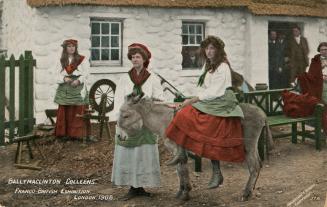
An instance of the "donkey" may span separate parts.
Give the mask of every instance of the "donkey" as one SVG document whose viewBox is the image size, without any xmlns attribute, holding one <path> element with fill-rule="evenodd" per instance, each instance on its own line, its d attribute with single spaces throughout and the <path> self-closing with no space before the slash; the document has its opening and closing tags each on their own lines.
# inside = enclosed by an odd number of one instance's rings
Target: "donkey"
<svg viewBox="0 0 327 207">
<path fill-rule="evenodd" d="M 146 127 L 151 131 L 164 139 L 164 144 L 172 153 L 176 154 L 178 150 L 178 146 L 165 136 L 165 130 L 173 119 L 174 113 L 174 109 L 170 108 L 165 104 L 156 102 L 150 99 L 140 99 L 140 97 L 129 97 L 120 109 L 120 115 L 117 122 L 120 128 L 121 128 L 125 131 L 127 135 L 132 135 L 142 127 Z M 246 161 L 250 174 L 242 195 L 241 200 L 244 201 L 248 200 L 251 195 L 254 188 L 262 166 L 258 151 L 258 141 L 261 135 L 266 137 L 268 147 L 272 149 L 273 142 L 270 130 L 267 124 L 267 118 L 264 112 L 258 107 L 254 105 L 245 103 L 241 103 L 240 106 L 244 114 L 244 119 L 241 121 L 243 128 L 244 141 L 246 154 Z M 179 162 L 177 165 L 177 173 L 179 178 L 180 184 L 178 192 L 177 192 L 175 197 L 185 201 L 190 198 L 189 194 L 191 187 L 187 165 L 187 158 L 185 162 Z M 218 171 L 219 181 L 224 180 L 218 164 Z"/>
</svg>

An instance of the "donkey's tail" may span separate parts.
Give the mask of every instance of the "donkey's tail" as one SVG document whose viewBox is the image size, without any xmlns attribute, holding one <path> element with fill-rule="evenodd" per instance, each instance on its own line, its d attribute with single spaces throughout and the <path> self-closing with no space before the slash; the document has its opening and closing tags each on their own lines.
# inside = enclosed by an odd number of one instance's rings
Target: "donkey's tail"
<svg viewBox="0 0 327 207">
<path fill-rule="evenodd" d="M 273 140 L 271 131 L 267 121 L 266 119 L 265 123 L 266 131 L 267 141 L 269 146 L 269 150 L 275 149 L 274 148 L 274 142 Z"/>
<path fill-rule="evenodd" d="M 266 153 L 266 156 L 268 159 L 269 155 L 269 150 L 270 152 L 273 148 L 274 150 L 274 142 L 273 140 L 271 131 L 269 126 L 267 120 L 265 120 L 265 130 L 266 150 L 265 149 Z"/>
</svg>

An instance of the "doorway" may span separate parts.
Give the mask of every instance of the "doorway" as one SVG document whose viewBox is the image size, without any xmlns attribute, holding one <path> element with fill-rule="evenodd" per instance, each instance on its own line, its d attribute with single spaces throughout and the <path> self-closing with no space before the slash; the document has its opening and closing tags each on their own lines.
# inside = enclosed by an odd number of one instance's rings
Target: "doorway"
<svg viewBox="0 0 327 207">
<path fill-rule="evenodd" d="M 285 61 L 286 54 L 287 50 L 287 44 L 292 36 L 292 28 L 295 26 L 301 27 L 300 28 L 303 33 L 303 22 L 295 22 L 273 21 L 269 21 L 268 24 L 268 61 L 269 65 L 268 69 L 269 77 L 269 89 L 275 89 L 286 88 L 290 86 L 290 72 L 288 66 Z"/>
</svg>

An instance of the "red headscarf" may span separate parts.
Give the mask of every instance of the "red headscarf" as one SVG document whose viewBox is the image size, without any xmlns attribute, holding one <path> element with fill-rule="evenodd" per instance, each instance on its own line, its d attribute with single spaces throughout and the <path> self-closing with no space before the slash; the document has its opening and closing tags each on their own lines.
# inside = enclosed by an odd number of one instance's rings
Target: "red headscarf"
<svg viewBox="0 0 327 207">
<path fill-rule="evenodd" d="M 133 48 L 137 48 L 141 50 L 147 56 L 147 60 L 145 60 L 144 65 L 144 67 L 140 73 L 138 75 L 135 68 L 132 68 L 129 72 L 130 77 L 132 81 L 135 85 L 140 86 L 147 80 L 150 75 L 150 74 L 147 70 L 147 68 L 149 64 L 151 56 L 151 52 L 149 50 L 145 45 L 138 43 L 134 43 L 128 46 L 128 48 L 129 50 Z M 131 57 L 128 58 L 131 60 Z"/>
<path fill-rule="evenodd" d="M 64 40 L 64 43 L 63 41 L 62 46 L 66 46 L 70 44 L 74 44 L 72 45 L 77 46 L 78 45 L 78 41 L 74 39 L 66 39 L 68 40 Z"/>
</svg>

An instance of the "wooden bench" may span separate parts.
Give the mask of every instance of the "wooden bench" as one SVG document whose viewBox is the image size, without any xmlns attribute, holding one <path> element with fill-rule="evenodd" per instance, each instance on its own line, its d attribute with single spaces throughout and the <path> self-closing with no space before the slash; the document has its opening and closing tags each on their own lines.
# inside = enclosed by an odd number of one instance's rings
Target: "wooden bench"
<svg viewBox="0 0 327 207">
<path fill-rule="evenodd" d="M 317 104 L 315 107 L 314 113 L 312 116 L 297 118 L 288 117 L 284 115 L 282 110 L 283 106 L 282 97 L 281 95 L 284 90 L 294 90 L 289 88 L 287 89 L 265 90 L 259 91 L 255 91 L 244 93 L 244 98 L 243 102 L 248 103 L 254 104 L 260 107 L 266 114 L 268 118 L 268 123 L 270 127 L 274 126 L 287 125 L 291 125 L 291 133 L 286 133 L 273 137 L 275 138 L 286 137 L 291 136 L 292 143 L 297 143 L 297 136 L 300 135 L 302 136 L 302 141 L 305 141 L 305 138 L 310 138 L 315 140 L 315 146 L 317 150 L 320 150 L 322 141 L 327 141 L 323 137 L 321 132 L 322 126 L 322 117 L 324 109 L 323 104 Z M 306 130 L 304 126 L 309 125 L 314 128 L 314 131 Z M 299 132 L 297 128 L 297 123 L 301 123 L 301 129 Z M 263 149 L 258 148 L 261 155 Z"/>
<path fill-rule="evenodd" d="M 276 138 L 287 137 L 291 136 L 292 143 L 297 143 L 297 136 L 300 135 L 302 136 L 302 141 L 305 141 L 305 138 L 310 138 L 315 140 L 315 146 L 317 150 L 320 150 L 321 148 L 322 141 L 326 142 L 321 133 L 322 125 L 322 118 L 324 107 L 322 104 L 317 104 L 313 115 L 308 117 L 294 118 L 288 117 L 284 115 L 282 110 L 283 104 L 281 95 L 284 90 L 293 90 L 291 87 L 286 89 L 266 90 L 261 90 L 253 91 L 237 95 L 240 102 L 249 103 L 259 106 L 267 115 L 268 123 L 270 127 L 276 126 L 287 125 L 291 125 L 291 133 L 284 133 L 273 137 Z M 200 172 L 202 167 L 201 158 L 193 153 L 189 152 L 189 156 L 194 159 L 195 167 L 195 172 Z M 265 157 L 265 143 L 266 141 L 261 138 L 259 140 L 258 147 L 259 155 L 263 161 Z M 309 126 L 314 127 L 314 131 L 310 131 L 305 129 L 305 125 L 311 125 Z M 297 123 L 301 123 L 301 131 L 298 131 L 297 127 Z"/>
</svg>

